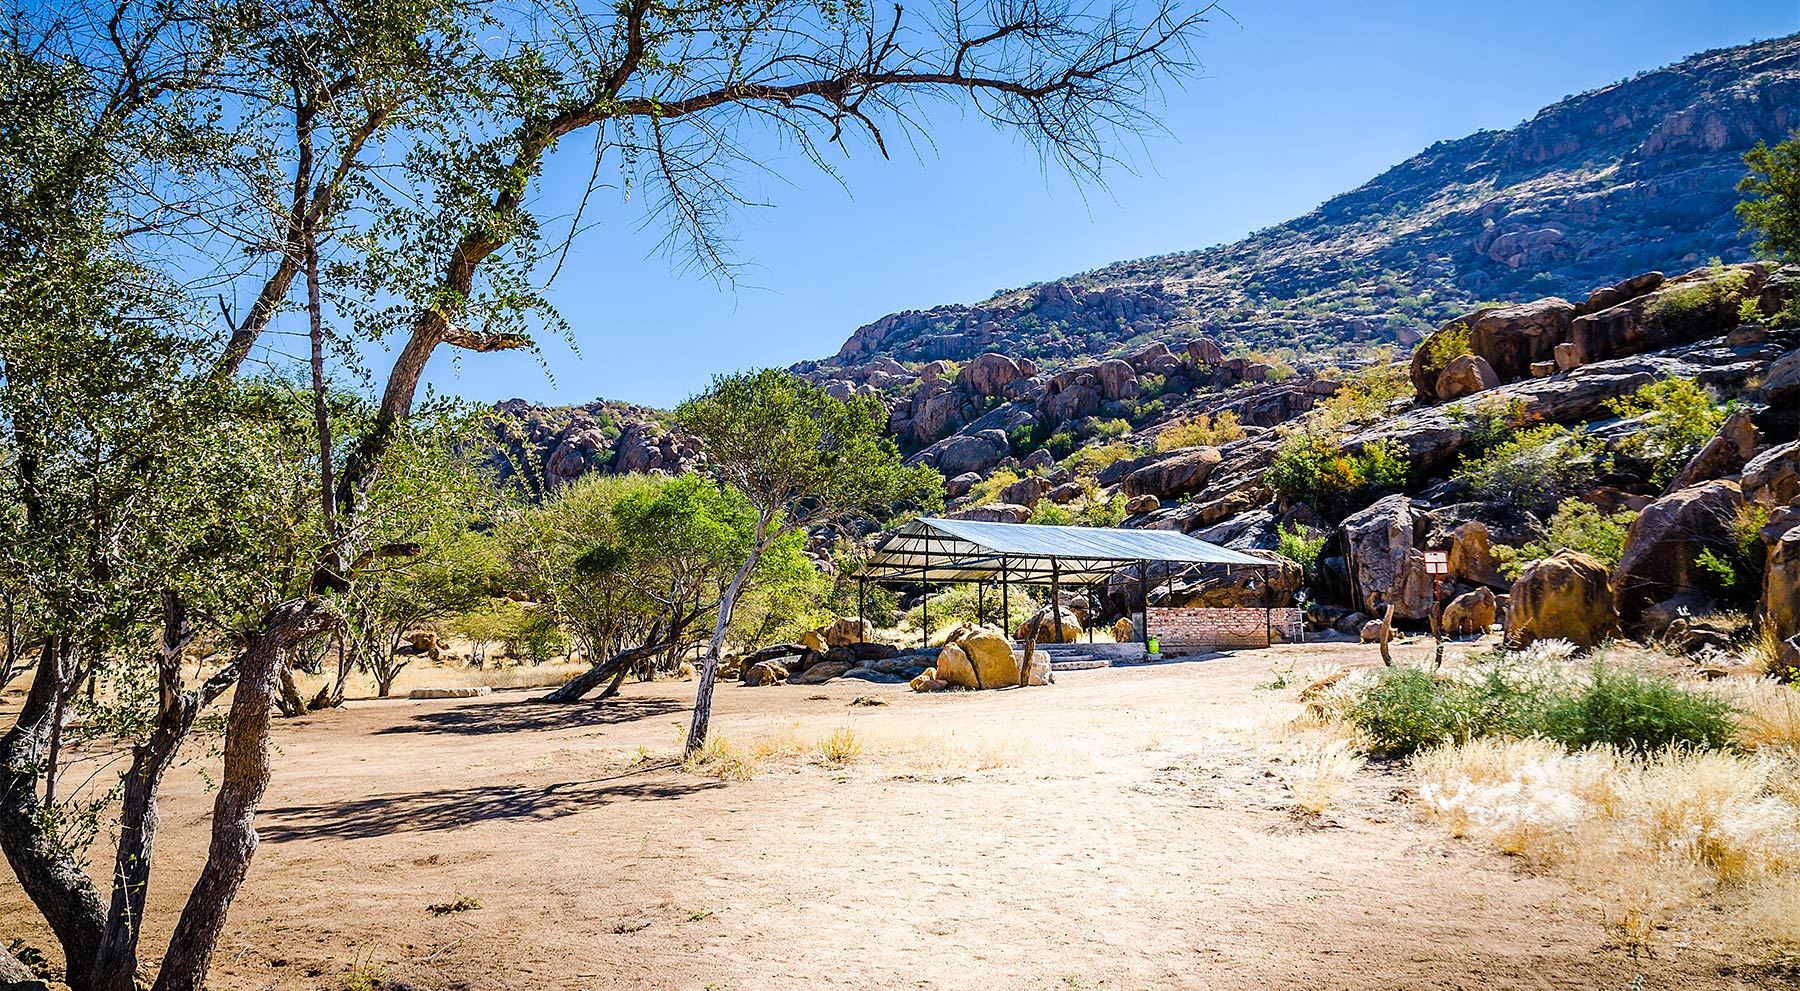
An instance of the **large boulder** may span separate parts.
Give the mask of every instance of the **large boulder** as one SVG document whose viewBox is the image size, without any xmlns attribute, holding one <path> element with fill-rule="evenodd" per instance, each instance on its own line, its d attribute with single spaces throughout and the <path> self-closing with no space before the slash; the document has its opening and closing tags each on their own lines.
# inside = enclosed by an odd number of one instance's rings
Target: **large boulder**
<svg viewBox="0 0 1800 991">
<path fill-rule="evenodd" d="M 1133 398 L 1139 393 L 1135 370 L 1129 362 L 1117 358 L 1113 358 L 1100 362 L 1095 371 L 1101 397 L 1108 401 L 1114 401 Z"/>
<path fill-rule="evenodd" d="M 990 522 L 1021 523 L 1028 521 L 1032 513 L 1031 507 L 1004 503 L 994 503 L 970 508 L 947 514 L 945 518 L 951 519 Z"/>
<path fill-rule="evenodd" d="M 1085 631 L 1075 612 L 1065 605 L 1054 618 L 1051 608 L 1046 605 L 1021 624 L 1014 633 L 1019 640 L 1033 640 L 1039 643 L 1076 643 Z"/>
<path fill-rule="evenodd" d="M 761 687 L 780 683 L 789 677 L 789 670 L 776 662 L 764 660 L 747 665 L 742 676 L 743 684 L 749 687 Z"/>
<path fill-rule="evenodd" d="M 1768 548 L 1760 608 L 1761 621 L 1774 630 L 1778 637 L 1787 638 L 1800 633 L 1800 526 L 1794 526 L 1778 537 Z"/>
<path fill-rule="evenodd" d="M 1768 448 L 1751 459 L 1742 472 L 1740 483 L 1745 500 L 1768 506 L 1779 506 L 1789 504 L 1800 498 L 1800 440 Z"/>
<path fill-rule="evenodd" d="M 1669 485 L 1669 491 L 1676 491 L 1705 481 L 1739 474 L 1750 460 L 1761 439 L 1760 433 L 1748 413 L 1742 410 L 1736 410 L 1729 414 L 1716 433 L 1690 460 Z"/>
<path fill-rule="evenodd" d="M 973 667 L 978 688 L 992 688 L 1018 684 L 1019 667 L 1009 641 L 998 631 L 982 628 L 972 633 L 958 645 Z"/>
<path fill-rule="evenodd" d="M 1763 265 L 1753 264 L 1702 268 L 1663 282 L 1655 290 L 1602 310 L 1577 317 L 1569 324 L 1568 339 L 1575 344 L 1582 363 L 1633 355 L 1725 334 L 1740 324 L 1739 309 L 1743 298 L 1759 296 L 1767 276 Z"/>
<path fill-rule="evenodd" d="M 1652 271 L 1629 278 L 1613 285 L 1594 290 L 1580 307 L 1581 314 L 1594 313 L 1638 297 L 1657 288 L 1666 280 L 1661 271 Z"/>
<path fill-rule="evenodd" d="M 1124 494 L 1129 498 L 1148 495 L 1160 498 L 1170 498 L 1198 490 L 1223 459 L 1218 448 L 1204 446 L 1175 451 L 1131 472 L 1124 480 L 1122 487 Z"/>
<path fill-rule="evenodd" d="M 1445 636 L 1469 636 L 1485 634 L 1496 621 L 1498 601 L 1492 590 L 1482 587 L 1457 596 L 1442 608 L 1441 625 Z"/>
<path fill-rule="evenodd" d="M 914 456 L 916 462 L 934 467 L 947 478 L 970 472 L 985 473 L 1011 454 L 1011 445 L 1006 433 L 998 428 L 980 430 L 972 434 L 957 434 L 936 443 Z"/>
<path fill-rule="evenodd" d="M 788 680 L 790 684 L 803 685 L 813 685 L 820 684 L 843 675 L 857 666 L 853 661 L 835 660 L 824 660 L 808 667 L 803 671 L 790 675 Z"/>
<path fill-rule="evenodd" d="M 1035 509 L 1037 504 L 1054 486 L 1043 476 L 1027 476 L 1001 489 L 1000 498 L 1003 503 L 1021 505 Z"/>
<path fill-rule="evenodd" d="M 1354 604 L 1369 615 L 1384 615 L 1387 604 L 1394 604 L 1396 618 L 1419 620 L 1429 616 L 1432 603 L 1432 581 L 1425 572 L 1423 553 L 1416 547 L 1426 516 L 1416 511 L 1411 499 L 1402 493 L 1384 498 L 1344 520 L 1339 532 L 1351 581 Z"/>
<path fill-rule="evenodd" d="M 1187 342 L 1185 350 L 1190 360 L 1198 367 L 1205 368 L 1223 364 L 1226 358 L 1223 348 L 1214 338 L 1203 337 Z"/>
<path fill-rule="evenodd" d="M 1588 555 L 1564 549 L 1527 567 L 1510 589 L 1507 612 L 1507 643 L 1520 648 L 1540 639 L 1564 639 L 1585 647 L 1593 647 L 1617 633 L 1619 626 L 1605 566 Z"/>
<path fill-rule="evenodd" d="M 936 679 L 952 686 L 974 689 L 980 686 L 974 667 L 970 659 L 960 646 L 952 645 L 943 648 L 939 653 L 935 667 Z"/>
<path fill-rule="evenodd" d="M 970 471 L 948 478 L 945 483 L 945 494 L 947 498 L 959 498 L 967 494 L 978 484 L 983 480 L 983 476 L 977 472 Z"/>
<path fill-rule="evenodd" d="M 873 641 L 877 630 L 873 623 L 853 617 L 839 617 L 814 630 L 803 633 L 801 643 L 810 649 L 823 652 L 833 648 Z"/>
<path fill-rule="evenodd" d="M 1437 378 L 1434 391 L 1438 399 L 1446 401 L 1458 399 L 1497 387 L 1501 382 L 1494 369 L 1487 360 L 1479 355 L 1465 354 L 1452 359 Z"/>
<path fill-rule="evenodd" d="M 964 366 L 958 376 L 959 385 L 981 396 L 990 397 L 1003 395 L 1008 385 L 1026 375 L 1013 358 L 999 353 L 987 353 L 977 356 Z"/>
<path fill-rule="evenodd" d="M 1685 592 L 1706 591 L 1717 584 L 1696 562 L 1703 550 L 1729 556 L 1735 549 L 1734 525 L 1744 497 L 1735 481 L 1715 480 L 1674 492 L 1660 498 L 1641 511 L 1628 530 L 1623 552 L 1613 580 L 1615 607 L 1623 622 L 1635 623 L 1647 607 Z"/>
<path fill-rule="evenodd" d="M 1773 362 L 1766 371 L 1760 394 L 1764 401 L 1774 407 L 1791 406 L 1800 402 L 1800 350 L 1796 350 Z"/>
<path fill-rule="evenodd" d="M 1554 360 L 1555 346 L 1565 341 L 1577 307 L 1562 298 L 1551 297 L 1521 304 L 1483 308 L 1451 322 L 1426 339 L 1414 353 L 1411 376 L 1417 393 L 1429 399 L 1444 399 L 1437 391 L 1439 378 L 1457 355 L 1441 355 L 1445 338 L 1467 333 L 1469 354 L 1483 358 L 1499 381 L 1512 381 L 1529 377 L 1532 363 Z M 1438 357 L 1444 364 L 1433 365 L 1432 357 Z"/>
</svg>

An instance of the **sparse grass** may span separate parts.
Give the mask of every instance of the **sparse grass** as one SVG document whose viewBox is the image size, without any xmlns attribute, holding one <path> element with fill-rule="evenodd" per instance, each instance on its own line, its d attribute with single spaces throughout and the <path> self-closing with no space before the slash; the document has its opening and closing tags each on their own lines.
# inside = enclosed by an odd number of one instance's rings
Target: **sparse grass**
<svg viewBox="0 0 1800 991">
<path fill-rule="evenodd" d="M 1324 813 L 1344 795 L 1356 773 L 1366 765 L 1366 758 L 1356 752 L 1348 740 L 1335 740 L 1319 745 L 1299 748 L 1288 757 L 1285 767 L 1277 773 L 1298 808 L 1305 813 L 1316 816 Z"/>
<path fill-rule="evenodd" d="M 399 697 L 416 688 L 458 688 L 487 687 L 494 690 L 558 687 L 589 668 L 584 662 L 555 661 L 538 665 L 491 663 L 484 668 L 413 663 L 401 672 L 392 689 L 392 695 Z M 351 678 L 346 687 L 348 698 L 373 698 L 377 692 L 373 679 L 360 673 Z M 312 676 L 297 673 L 297 681 L 302 694 L 309 698 L 335 673 L 328 663 L 326 673 Z"/>
<path fill-rule="evenodd" d="M 714 734 L 696 752 L 683 756 L 682 767 L 689 772 L 728 780 L 748 780 L 761 770 L 763 762 L 759 756 L 736 745 L 723 735 Z"/>
<path fill-rule="evenodd" d="M 1212 417 L 1203 413 L 1191 420 L 1167 426 L 1156 435 L 1155 450 L 1162 452 L 1201 446 L 1220 446 L 1245 437 L 1245 432 L 1237 415 L 1229 410 Z"/>
</svg>

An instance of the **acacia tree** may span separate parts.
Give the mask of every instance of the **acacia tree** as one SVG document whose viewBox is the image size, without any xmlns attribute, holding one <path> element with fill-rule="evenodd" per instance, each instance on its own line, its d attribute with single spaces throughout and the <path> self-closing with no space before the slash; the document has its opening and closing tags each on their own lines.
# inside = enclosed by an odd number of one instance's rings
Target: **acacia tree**
<svg viewBox="0 0 1800 991">
<path fill-rule="evenodd" d="M 720 234 L 744 171 L 758 166 L 747 135 L 773 127 L 824 169 L 826 148 L 859 134 L 884 155 L 893 129 L 922 135 L 932 100 L 964 102 L 1079 175 L 1098 175 L 1115 135 L 1151 126 L 1157 84 L 1182 71 L 1201 12 L 1163 5 L 1011 0 L 882 11 L 832 0 L 654 3 L 325 0 L 58 0 L 7 12 L 7 57 L 32 71 L 6 76 L 0 105 L 37 114 L 20 133 L 60 139 L 17 142 L 7 178 L 24 257 L 45 252 L 65 205 L 96 201 L 77 261 L 115 250 L 185 282 L 131 298 L 196 301 L 226 287 L 220 334 L 198 336 L 175 370 L 158 363 L 155 381 L 216 385 L 231 403 L 255 399 L 233 381 L 279 351 L 266 340 L 304 272 L 312 424 L 276 434 L 307 441 L 304 483 L 283 474 L 278 532 L 261 554 L 215 556 L 249 606 L 227 616 L 234 657 L 220 677 L 234 687 L 208 858 L 170 937 L 155 988 L 198 989 L 256 847 L 255 811 L 269 777 L 269 715 L 285 664 L 339 622 L 339 603 L 373 565 L 405 553 L 365 519 L 391 450 L 406 437 L 426 363 L 443 345 L 475 353 L 531 346 L 530 332 L 556 323 L 540 292 L 586 211 L 562 235 L 548 233 L 532 211 L 534 184 L 548 156 L 567 146 L 594 163 L 589 194 L 604 185 L 598 163 L 616 159 L 629 189 L 648 190 L 675 243 L 721 266 Z M 37 650 L 40 678 L 8 739 L 27 774 L 0 833 L 11 866 L 63 945 L 72 988 L 126 988 L 138 981 L 136 943 L 148 870 L 155 774 L 142 775 L 141 822 L 125 831 L 143 854 L 120 874 L 108 909 L 27 800 L 69 712 L 67 703 L 108 640 Z M 194 610 L 144 594 L 126 616 L 161 615 L 157 724 L 171 727 L 146 754 L 147 767 L 164 767 L 214 687 L 185 687 L 174 664 Z M 374 338 L 396 348 L 390 371 L 372 380 L 376 415 L 346 437 L 331 421 L 321 369 L 328 339 L 344 352 Z M 28 412 L 47 379 L 8 375 Z M 139 399 L 153 391 L 136 379 L 93 394 Z M 138 487 L 181 490 L 171 476 L 149 475 Z M 225 464 L 237 453 L 210 449 L 196 464 Z M 57 561 L 75 558 L 53 541 L 37 545 Z M 151 533 L 169 533 L 167 514 L 147 521 Z M 209 509 L 190 506 L 174 516 L 202 520 Z M 272 465 L 293 464 L 285 447 Z"/>
<path fill-rule="evenodd" d="M 1736 187 L 1748 196 L 1734 208 L 1743 223 L 1745 232 L 1760 235 L 1755 247 L 1770 257 L 1785 260 L 1800 259 L 1800 129 L 1796 129 L 1788 138 L 1771 147 L 1762 141 L 1743 156 L 1750 171 Z"/>
<path fill-rule="evenodd" d="M 784 371 L 768 370 L 716 379 L 709 393 L 683 403 L 675 412 L 678 424 L 701 441 L 709 471 L 725 486 L 742 494 L 755 512 L 753 537 L 747 555 L 722 596 L 699 679 L 694 717 L 685 742 L 690 755 L 704 745 L 720 659 L 735 606 L 766 551 L 791 534 L 860 517 L 885 516 L 909 504 L 929 509 L 942 503 L 942 478 L 933 468 L 904 466 L 893 440 L 885 435 L 886 411 L 874 397 L 840 400 Z"/>
</svg>

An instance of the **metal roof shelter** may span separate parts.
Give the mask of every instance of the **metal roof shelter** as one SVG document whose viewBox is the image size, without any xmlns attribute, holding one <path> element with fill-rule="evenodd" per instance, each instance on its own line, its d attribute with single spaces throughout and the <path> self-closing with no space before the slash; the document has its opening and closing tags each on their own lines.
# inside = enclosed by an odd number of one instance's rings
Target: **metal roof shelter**
<svg viewBox="0 0 1800 991">
<path fill-rule="evenodd" d="M 880 547 L 858 573 L 868 580 L 963 582 L 1008 578 L 1024 581 L 1053 574 L 1076 583 L 1102 581 L 1114 571 L 1149 561 L 1268 568 L 1268 561 L 1172 531 L 1115 529 L 922 518 L 910 522 Z"/>
<path fill-rule="evenodd" d="M 1012 582 L 1031 584 L 1049 583 L 1054 591 L 1064 582 L 1090 586 L 1105 582 L 1114 572 L 1137 568 L 1140 612 L 1147 603 L 1146 573 L 1149 563 L 1207 565 L 1268 571 L 1271 562 L 1172 531 L 1098 528 L 921 518 L 908 523 L 878 548 L 856 575 L 864 583 L 978 583 L 978 589 L 995 580 L 1002 584 L 1002 616 L 1007 586 Z"/>
</svg>

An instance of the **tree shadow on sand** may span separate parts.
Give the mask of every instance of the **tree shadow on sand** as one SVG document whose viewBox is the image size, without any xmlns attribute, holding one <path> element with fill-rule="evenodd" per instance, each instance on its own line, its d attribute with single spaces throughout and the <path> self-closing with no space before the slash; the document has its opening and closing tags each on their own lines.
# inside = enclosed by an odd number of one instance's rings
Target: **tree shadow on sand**
<svg viewBox="0 0 1800 991">
<path fill-rule="evenodd" d="M 356 839 L 452 829 L 485 822 L 545 821 L 597 808 L 616 801 L 674 800 L 722 786 L 718 781 L 682 780 L 642 780 L 642 771 L 593 780 L 540 785 L 500 785 L 374 796 L 325 804 L 268 808 L 259 815 L 257 830 L 263 840 L 276 843 L 311 838 Z"/>
<path fill-rule="evenodd" d="M 426 733 L 477 735 L 562 729 L 619 724 L 686 711 L 690 708 L 689 704 L 670 698 L 617 696 L 602 703 L 548 703 L 527 699 L 468 704 L 417 713 L 407 722 L 378 730 L 375 735 Z"/>
</svg>

